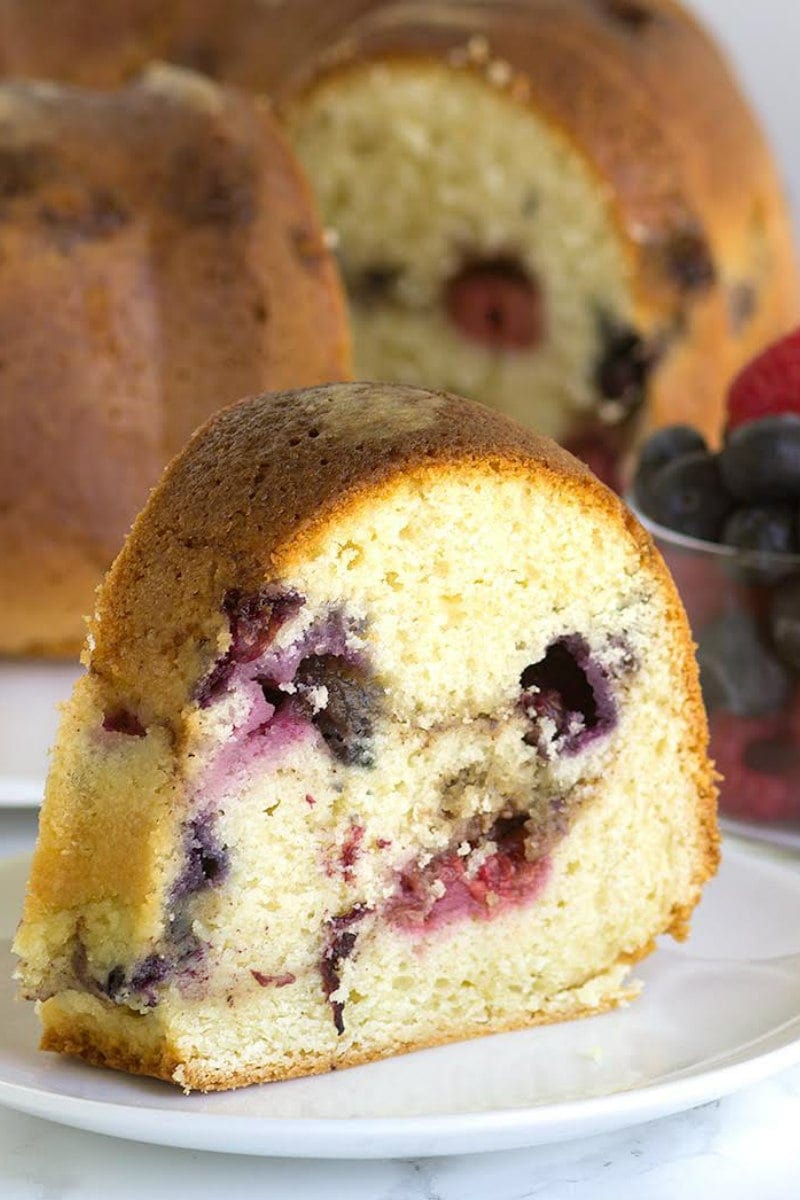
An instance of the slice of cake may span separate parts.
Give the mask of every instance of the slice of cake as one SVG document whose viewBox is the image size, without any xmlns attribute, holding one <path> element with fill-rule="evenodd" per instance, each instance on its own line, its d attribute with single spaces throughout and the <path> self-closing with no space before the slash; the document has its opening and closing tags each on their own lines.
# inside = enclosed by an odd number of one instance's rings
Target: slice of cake
<svg viewBox="0 0 800 1200">
<path fill-rule="evenodd" d="M 342 1067 L 426 1045 L 601 1011 L 632 994 L 625 976 L 662 931 L 681 937 L 716 858 L 715 791 L 691 642 L 675 589 L 650 541 L 619 501 L 566 452 L 499 415 L 446 394 L 371 384 L 345 384 L 245 400 L 212 419 L 174 462 L 142 513 L 102 590 L 90 640 L 89 667 L 65 711 L 52 765 L 25 910 L 15 945 L 24 994 L 40 1001 L 44 1047 L 201 1089 L 216 1089 Z"/>
<path fill-rule="evenodd" d="M 578 451 L 609 477 L 641 426 L 688 421 L 715 439 L 721 430 L 724 390 L 729 378 L 755 351 L 797 322 L 798 284 L 787 211 L 768 146 L 724 56 L 692 15 L 672 0 L 442 0 L 434 5 L 403 0 L 372 0 L 365 13 L 345 21 L 338 39 L 310 48 L 307 63 L 284 82 L 289 128 L 320 199 L 324 220 L 339 234 L 338 250 L 350 299 L 357 377 L 446 387 L 501 409 Z"/>
</svg>

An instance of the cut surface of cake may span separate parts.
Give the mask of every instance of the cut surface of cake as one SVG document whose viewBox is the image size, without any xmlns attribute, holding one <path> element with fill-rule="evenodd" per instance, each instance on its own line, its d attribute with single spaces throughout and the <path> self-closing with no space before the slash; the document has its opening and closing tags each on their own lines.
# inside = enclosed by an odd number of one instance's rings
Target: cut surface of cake
<svg viewBox="0 0 800 1200">
<path fill-rule="evenodd" d="M 43 83 L 6 83 L 0 87 L 0 251 L 3 266 L 0 302 L 0 653 L 78 653 L 95 588 L 167 462 L 199 424 L 220 406 L 262 389 L 309 385 L 346 377 L 349 365 L 347 319 L 334 261 L 326 247 L 308 186 L 284 136 L 262 104 L 189 72 L 158 66 L 129 86 L 108 94 Z"/>
<path fill-rule="evenodd" d="M 621 503 L 567 452 L 500 415 L 447 394 L 379 384 L 344 384 L 245 400 L 211 419 L 173 463 L 138 519 L 100 594 L 84 676 L 65 709 L 54 755 L 16 953 L 23 993 L 40 1002 L 44 1047 L 205 1091 L 323 1071 L 447 1041 L 603 1011 L 634 994 L 627 973 L 665 931 L 680 937 L 717 859 L 714 781 L 691 641 L 675 589 L 652 543 Z"/>
<path fill-rule="evenodd" d="M 713 439 L 720 435 L 724 386 L 753 352 L 796 323 L 798 287 L 788 216 L 768 147 L 719 49 L 691 15 L 671 0 L 529 0 L 423 3 L 376 0 L 328 45 L 315 50 L 283 87 L 289 129 L 318 194 L 324 219 L 334 229 L 350 301 L 357 376 L 446 387 L 502 409 L 574 449 L 608 476 L 641 428 L 688 420 Z"/>
</svg>

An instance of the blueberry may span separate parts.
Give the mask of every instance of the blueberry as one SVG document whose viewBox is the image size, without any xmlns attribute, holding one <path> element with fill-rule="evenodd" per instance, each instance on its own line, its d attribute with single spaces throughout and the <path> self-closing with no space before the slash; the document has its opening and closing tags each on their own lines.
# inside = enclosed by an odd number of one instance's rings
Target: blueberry
<svg viewBox="0 0 800 1200">
<path fill-rule="evenodd" d="M 723 484 L 716 457 L 706 451 L 695 450 L 672 460 L 662 467 L 640 488 L 637 497 L 645 514 L 673 531 L 707 541 L 717 541 L 723 524 L 732 506 L 732 501 Z"/>
<path fill-rule="evenodd" d="M 101 985 L 102 989 L 110 998 L 114 999 L 123 989 L 125 982 L 125 970 L 121 964 L 116 964 L 109 972 L 105 984 Z"/>
<path fill-rule="evenodd" d="M 295 680 L 302 702 L 311 708 L 311 718 L 334 757 L 345 765 L 374 766 L 374 754 L 372 744 L 373 720 L 379 701 L 378 688 L 364 670 L 337 655 L 311 655 L 300 663 Z M 313 692 L 321 688 L 326 688 L 327 698 L 323 707 L 318 708 Z"/>
<path fill-rule="evenodd" d="M 800 577 L 794 577 L 780 585 L 774 592 L 770 601 L 769 614 L 770 629 L 773 645 L 781 660 L 796 671 L 800 671 Z"/>
<path fill-rule="evenodd" d="M 612 424 L 619 423 L 638 409 L 644 401 L 649 377 L 658 357 L 657 349 L 645 340 L 633 327 L 618 323 L 604 313 L 600 318 L 601 353 L 594 369 L 594 385 L 602 400 L 599 408 L 600 418 Z"/>
<path fill-rule="evenodd" d="M 782 707 L 788 699 L 791 689 L 791 681 L 787 671 L 761 639 L 755 621 L 745 612 L 730 612 L 713 622 L 700 635 L 697 655 L 704 699 L 709 710 L 722 709 L 741 717 L 758 717 Z"/>
<path fill-rule="evenodd" d="M 798 547 L 795 526 L 795 511 L 791 506 L 776 504 L 737 509 L 728 517 L 723 527 L 721 539 L 724 544 L 746 551 L 753 551 L 744 560 L 729 564 L 728 571 L 745 584 L 766 585 L 777 583 L 788 574 L 791 568 L 776 562 L 770 556 L 796 553 Z"/>
<path fill-rule="evenodd" d="M 717 271 L 708 241 L 701 228 L 696 227 L 687 227 L 674 231 L 659 248 L 664 267 L 674 284 L 685 292 L 704 290 L 712 285 L 717 277 Z"/>
<path fill-rule="evenodd" d="M 223 600 L 223 609 L 228 619 L 231 636 L 230 649 L 215 662 L 206 676 L 199 681 L 195 689 L 195 699 L 201 708 L 207 707 L 226 689 L 237 664 L 250 664 L 263 655 L 284 623 L 296 614 L 305 603 L 305 598 L 294 592 L 283 592 L 268 587 L 254 593 L 244 593 L 237 589 L 228 589 Z"/>
<path fill-rule="evenodd" d="M 264 589 L 255 593 L 245 594 L 234 588 L 226 593 L 223 605 L 229 619 L 231 634 L 230 658 L 235 663 L 249 663 L 262 655 L 284 623 L 298 612 L 304 602 L 304 598 L 293 592 L 280 592 Z"/>
<path fill-rule="evenodd" d="M 731 432 L 719 456 L 720 471 L 726 487 L 737 498 L 753 503 L 800 500 L 800 416 L 792 414 L 781 414 L 742 424 Z"/>
<path fill-rule="evenodd" d="M 634 492 L 639 503 L 644 503 L 639 496 L 639 489 L 646 491 L 649 483 L 657 472 L 668 463 L 689 453 L 707 450 L 706 442 L 698 431 L 687 425 L 675 425 L 660 429 L 647 440 L 641 450 L 634 483 Z"/>
<path fill-rule="evenodd" d="M 171 897 L 173 902 L 219 884 L 227 873 L 229 856 L 226 847 L 220 844 L 216 833 L 214 816 L 208 814 L 194 818 L 184 830 L 184 845 L 185 861 L 183 869 L 174 884 Z"/>
</svg>

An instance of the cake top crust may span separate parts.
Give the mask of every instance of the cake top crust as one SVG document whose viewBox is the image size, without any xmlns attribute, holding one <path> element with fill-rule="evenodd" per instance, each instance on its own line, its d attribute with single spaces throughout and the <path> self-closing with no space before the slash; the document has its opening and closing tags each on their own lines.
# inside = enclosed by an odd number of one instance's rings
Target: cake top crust
<svg viewBox="0 0 800 1200">
<path fill-rule="evenodd" d="M 134 527 L 100 593 L 89 659 L 92 671 L 106 681 L 114 696 L 148 719 L 176 722 L 225 634 L 221 608 L 228 589 L 256 590 L 266 582 L 290 577 L 316 539 L 343 514 L 391 494 L 396 484 L 412 475 L 423 482 L 470 472 L 532 479 L 554 492 L 577 495 L 585 509 L 603 513 L 638 545 L 643 558 L 658 562 L 649 540 L 622 503 L 579 462 L 554 443 L 484 407 L 446 393 L 392 385 L 353 383 L 251 397 L 221 412 L 203 426 L 169 468 Z"/>
</svg>

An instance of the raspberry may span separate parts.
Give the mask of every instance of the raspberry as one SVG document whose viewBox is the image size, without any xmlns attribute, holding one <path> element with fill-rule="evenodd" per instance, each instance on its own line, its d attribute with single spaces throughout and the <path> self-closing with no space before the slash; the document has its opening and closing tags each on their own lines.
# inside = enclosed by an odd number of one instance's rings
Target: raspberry
<svg viewBox="0 0 800 1200">
<path fill-rule="evenodd" d="M 717 712 L 711 718 L 711 751 L 718 769 L 724 778 L 721 789 L 720 808 L 729 815 L 764 822 L 790 819 L 800 815 L 800 751 L 793 739 L 791 725 L 784 714 L 774 714 L 758 718 L 741 718 L 727 712 Z"/>
<path fill-rule="evenodd" d="M 565 443 L 565 448 L 586 464 L 599 480 L 618 493 L 623 490 L 619 466 L 620 453 L 612 444 L 609 435 L 593 434 L 574 438 Z"/>
<path fill-rule="evenodd" d="M 488 346 L 493 349 L 504 348 L 515 350 L 531 349 L 539 344 L 543 336 L 543 305 L 541 291 L 536 281 L 514 260 L 497 259 L 466 264 L 449 282 L 446 289 L 446 305 L 450 319 L 470 341 Z"/>
<path fill-rule="evenodd" d="M 790 413 L 800 415 L 800 328 L 774 343 L 744 367 L 734 379 L 728 391 L 728 429 L 771 415 Z"/>
</svg>

